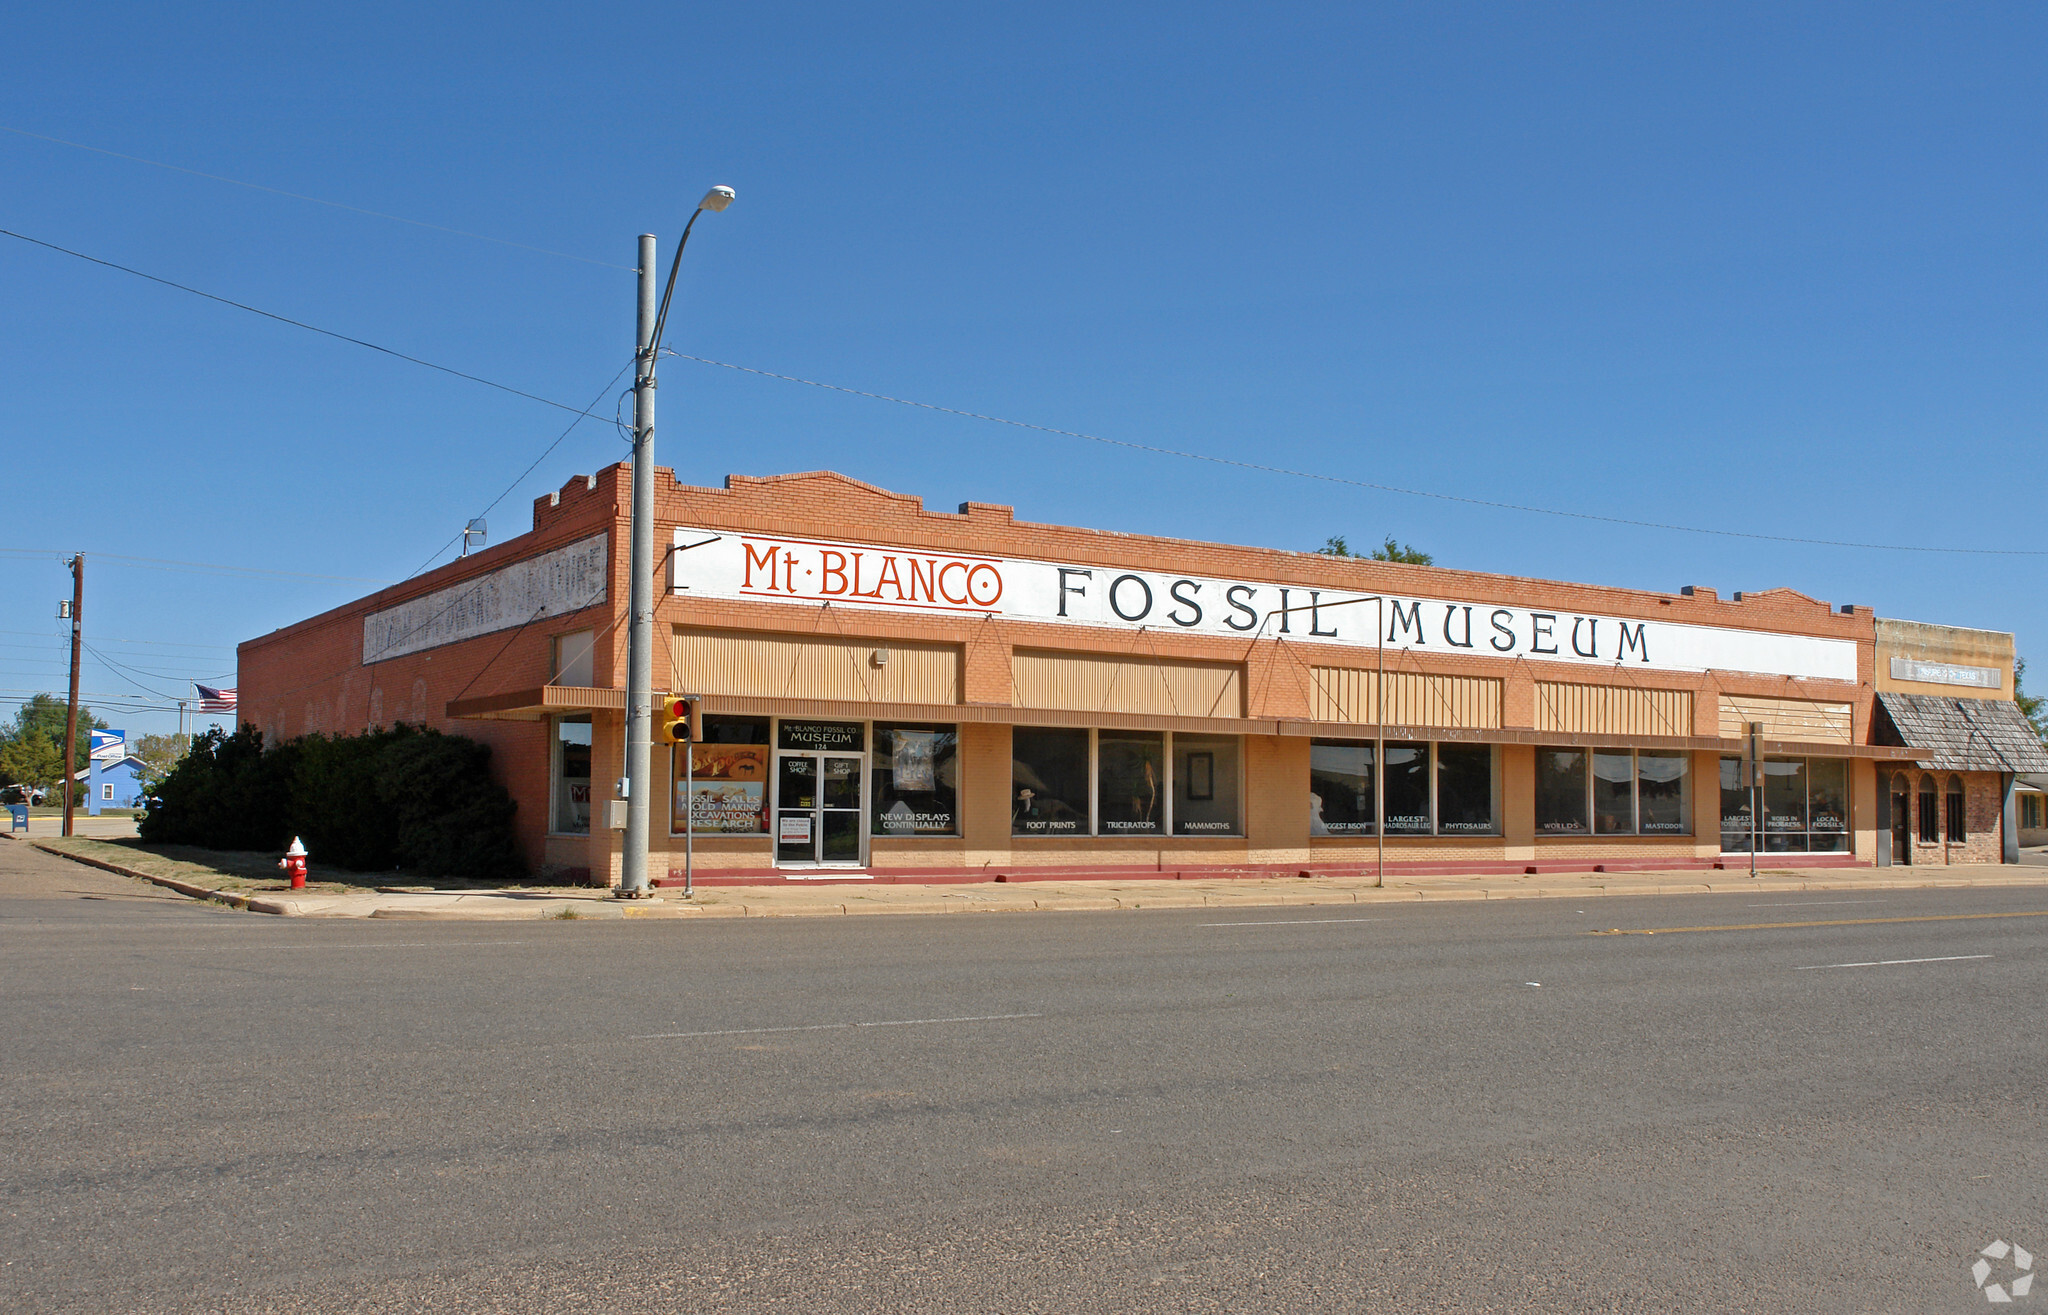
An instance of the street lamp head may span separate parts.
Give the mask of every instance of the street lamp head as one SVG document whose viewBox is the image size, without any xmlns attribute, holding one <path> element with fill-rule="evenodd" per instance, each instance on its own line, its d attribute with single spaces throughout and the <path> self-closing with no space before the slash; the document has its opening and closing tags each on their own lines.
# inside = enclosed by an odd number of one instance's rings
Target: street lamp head
<svg viewBox="0 0 2048 1315">
<path fill-rule="evenodd" d="M 711 187 L 700 203 L 699 209 L 721 212 L 736 198 L 732 188 L 721 185 Z"/>
</svg>

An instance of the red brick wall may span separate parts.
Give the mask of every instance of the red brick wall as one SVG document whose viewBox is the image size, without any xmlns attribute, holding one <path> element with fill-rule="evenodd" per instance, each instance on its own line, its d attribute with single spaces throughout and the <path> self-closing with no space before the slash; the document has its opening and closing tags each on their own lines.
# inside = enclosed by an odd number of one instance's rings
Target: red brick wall
<svg viewBox="0 0 2048 1315">
<path fill-rule="evenodd" d="M 548 768 L 546 723 L 447 719 L 450 700 L 539 686 L 547 679 L 552 636 L 581 629 L 598 629 L 593 682 L 616 688 L 625 673 L 630 471 L 619 464 L 535 501 L 531 533 L 240 646 L 242 713 L 274 739 L 406 720 L 469 736 L 494 746 L 496 769 L 520 802 L 519 831 L 536 866 L 543 860 Z M 1716 735 L 1722 692 L 1853 702 L 1858 741 L 1867 739 L 1874 668 L 1874 622 L 1868 608 L 1842 612 L 1785 588 L 1724 601 L 1711 589 L 1669 594 L 1019 522 L 1007 506 L 969 502 L 958 512 L 928 511 L 920 500 L 824 472 L 762 478 L 732 476 L 724 490 L 682 486 L 657 469 L 658 552 L 676 524 L 881 542 L 909 547 L 1264 581 L 1311 588 L 1377 591 L 1852 640 L 1858 647 L 1858 682 L 1799 681 L 1734 673 L 1656 673 L 1655 685 L 1695 691 L 1695 734 Z M 363 667 L 363 616 L 601 531 L 610 533 L 611 576 L 605 604 L 513 632 L 503 631 Z M 657 685 L 669 670 L 665 637 L 675 625 L 839 634 L 960 644 L 963 652 L 963 698 L 969 703 L 1010 703 L 1010 650 L 1020 646 L 1122 655 L 1133 651 L 1130 634 L 1025 622 L 833 609 L 834 615 L 794 605 L 662 596 L 657 605 Z M 1356 649 L 1306 643 L 1297 637 L 1257 640 L 1147 632 L 1148 650 L 1162 656 L 1244 663 L 1248 716 L 1302 718 L 1310 711 L 1310 665 L 1365 665 Z M 1502 679 L 1504 724 L 1531 725 L 1534 678 L 1612 682 L 1602 671 L 1449 653 L 1388 653 L 1388 669 L 1489 675 Z M 1243 860 L 1254 849 L 1280 856 L 1307 850 L 1305 808 L 1297 842 L 1288 805 L 1277 797 L 1250 802 L 1260 835 L 1238 842 L 1171 840 L 1175 850 Z M 967 867 L 1027 849 L 973 821 L 987 784 L 966 804 L 971 832 L 952 848 Z M 1305 760 L 1288 745 L 1249 746 L 1246 761 L 1305 779 Z M 764 842 L 699 842 L 707 861 L 766 862 Z M 1008 757 L 993 728 L 975 733 L 975 761 L 997 764 Z M 1098 838 L 1057 851 L 1061 863 L 1121 851 Z M 1473 841 L 1398 842 L 1403 852 L 1463 854 Z M 1476 843 L 1496 858 L 1529 841 L 1519 836 Z M 1513 819 L 1521 808 L 1504 782 L 1503 809 Z M 1715 848 L 1716 837 L 1700 835 L 1694 850 Z M 593 836 L 594 868 L 607 860 Z"/>
<path fill-rule="evenodd" d="M 607 587 L 607 604 L 536 623 L 515 636 L 508 630 L 364 666 L 361 661 L 364 616 L 617 526 L 620 495 L 617 466 L 588 481 L 580 477 L 535 505 L 535 531 L 239 646 L 238 681 L 241 721 L 255 724 L 272 744 L 310 733 L 357 733 L 371 726 L 407 722 L 465 736 L 492 746 L 493 770 L 519 803 L 516 827 L 531 864 L 543 863 L 548 791 L 548 728 L 544 722 L 449 720 L 445 709 L 453 699 L 541 685 L 549 677 L 553 635 L 610 625 L 614 607 L 623 608 L 624 586 Z M 623 541 L 614 544 L 615 581 L 623 581 Z M 607 652 L 600 644 L 596 679 L 609 677 Z"/>
</svg>

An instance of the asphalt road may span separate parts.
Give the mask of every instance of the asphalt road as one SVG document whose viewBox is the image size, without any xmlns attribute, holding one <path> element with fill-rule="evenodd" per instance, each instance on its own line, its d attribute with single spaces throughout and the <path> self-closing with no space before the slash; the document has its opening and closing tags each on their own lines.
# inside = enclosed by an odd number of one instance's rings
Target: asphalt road
<svg viewBox="0 0 2048 1315">
<path fill-rule="evenodd" d="M 399 923 L 290 921 L 202 906 L 1 844 L 0 1306 L 18 1311 L 621 1311 L 1968 1310 L 1986 1305 L 1968 1267 L 2000 1237 L 2048 1255 L 2043 1013 L 2048 895 L 2024 891 L 1673 897 L 1314 909 L 676 922 Z"/>
</svg>

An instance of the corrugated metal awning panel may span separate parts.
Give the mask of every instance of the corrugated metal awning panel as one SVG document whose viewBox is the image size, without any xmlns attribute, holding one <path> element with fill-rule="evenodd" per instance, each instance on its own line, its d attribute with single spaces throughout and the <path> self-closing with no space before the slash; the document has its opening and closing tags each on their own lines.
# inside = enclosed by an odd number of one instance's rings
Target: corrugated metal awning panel
<svg viewBox="0 0 2048 1315">
<path fill-rule="evenodd" d="M 1179 716 L 1167 714 L 1043 709 L 991 704 L 888 703 L 707 694 L 701 697 L 705 713 L 855 721 L 1016 725 L 1237 734 L 1367 740 L 1379 729 L 1368 723 L 1280 719 Z M 1575 732 L 1513 728 L 1458 728 L 1388 724 L 1383 729 L 1385 739 L 1740 753 L 1741 741 L 1707 737 Z M 456 701 L 447 707 L 453 718 L 532 720 L 563 713 L 625 710 L 623 689 L 542 687 Z M 1888 762 L 1913 761 L 1918 751 L 1907 747 L 1766 740 L 1764 752 L 1774 755 L 1873 759 Z"/>
<path fill-rule="evenodd" d="M 713 695 L 703 698 L 706 713 L 858 720 L 1175 730 L 1208 733 L 1272 735 L 1360 740 L 1373 738 L 1376 728 L 1368 723 L 1315 721 L 1302 719 L 1220 718 L 1028 708 L 988 704 L 873 704 L 818 700 L 792 700 Z M 1457 742 L 1655 749 L 1740 753 L 1742 741 L 1696 736 L 1662 736 L 1488 728 L 1452 728 L 1388 724 L 1384 729 L 1385 739 Z M 1766 740 L 1765 751 L 1772 755 L 1868 758 L 1885 761 L 1903 760 L 1909 752 L 1892 746 L 1865 746 Z"/>
</svg>

